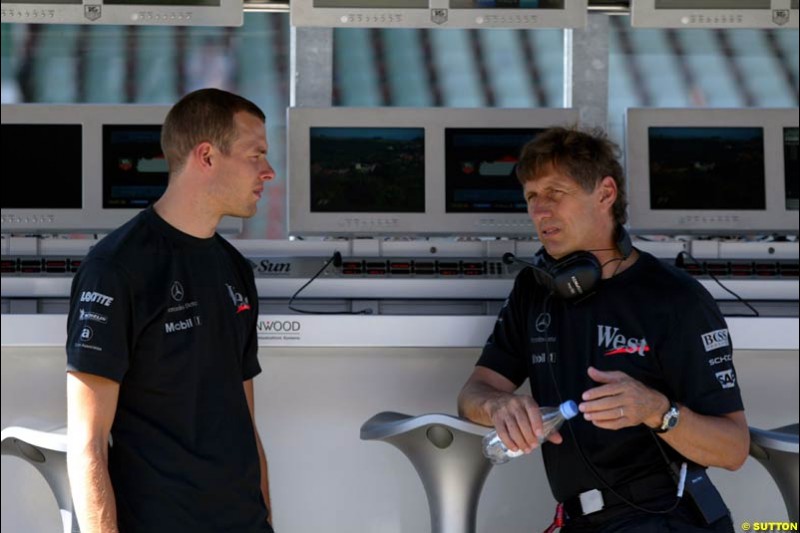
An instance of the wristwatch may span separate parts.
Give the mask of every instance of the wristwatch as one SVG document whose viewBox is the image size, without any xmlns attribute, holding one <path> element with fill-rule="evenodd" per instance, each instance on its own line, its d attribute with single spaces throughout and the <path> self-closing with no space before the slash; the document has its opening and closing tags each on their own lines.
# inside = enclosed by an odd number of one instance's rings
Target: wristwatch
<svg viewBox="0 0 800 533">
<path fill-rule="evenodd" d="M 656 433 L 665 433 L 678 425 L 680 413 L 678 406 L 674 401 L 670 400 L 670 408 L 663 414 L 661 426 L 652 430 Z"/>
</svg>

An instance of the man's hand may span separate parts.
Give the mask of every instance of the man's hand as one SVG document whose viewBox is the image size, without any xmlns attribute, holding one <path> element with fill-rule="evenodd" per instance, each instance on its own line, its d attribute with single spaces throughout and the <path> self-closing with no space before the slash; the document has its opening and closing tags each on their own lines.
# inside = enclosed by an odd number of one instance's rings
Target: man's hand
<svg viewBox="0 0 800 533">
<path fill-rule="evenodd" d="M 644 424 L 651 428 L 660 427 L 663 414 L 669 409 L 669 400 L 661 393 L 644 385 L 623 372 L 617 371 L 602 372 L 590 366 L 587 373 L 592 380 L 602 384 L 584 392 L 578 409 L 584 414 L 584 418 L 598 427 L 612 430 Z"/>
<path fill-rule="evenodd" d="M 530 395 L 505 394 L 486 401 L 485 408 L 500 438 L 511 451 L 522 450 L 528 454 L 539 446 L 539 438 L 543 433 L 543 425 L 538 404 Z M 554 432 L 547 438 L 551 442 L 559 444 L 564 440 L 558 432 Z"/>
</svg>

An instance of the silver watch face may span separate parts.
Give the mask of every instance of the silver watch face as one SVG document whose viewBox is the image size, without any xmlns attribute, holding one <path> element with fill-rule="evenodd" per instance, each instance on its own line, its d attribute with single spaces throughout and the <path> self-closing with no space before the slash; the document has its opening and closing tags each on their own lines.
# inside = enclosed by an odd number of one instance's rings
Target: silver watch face
<svg viewBox="0 0 800 533">
<path fill-rule="evenodd" d="M 676 407 L 671 407 L 665 414 L 662 421 L 661 430 L 664 431 L 674 428 L 677 424 L 679 419 L 679 411 Z"/>
</svg>

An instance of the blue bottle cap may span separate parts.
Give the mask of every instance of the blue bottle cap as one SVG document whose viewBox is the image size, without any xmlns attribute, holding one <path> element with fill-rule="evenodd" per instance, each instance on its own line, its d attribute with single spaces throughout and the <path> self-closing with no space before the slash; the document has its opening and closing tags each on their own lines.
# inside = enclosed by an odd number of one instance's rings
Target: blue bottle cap
<svg viewBox="0 0 800 533">
<path fill-rule="evenodd" d="M 577 404 L 573 400 L 568 400 L 560 405 L 560 411 L 564 418 L 568 420 L 576 416 L 579 412 Z"/>
</svg>

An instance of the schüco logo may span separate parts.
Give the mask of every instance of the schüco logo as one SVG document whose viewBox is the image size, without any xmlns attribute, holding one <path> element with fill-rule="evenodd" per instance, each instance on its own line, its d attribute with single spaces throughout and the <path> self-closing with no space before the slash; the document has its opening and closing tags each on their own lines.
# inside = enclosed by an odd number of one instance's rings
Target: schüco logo
<svg viewBox="0 0 800 533">
<path fill-rule="evenodd" d="M 262 321 L 264 320 L 258 322 L 257 327 L 258 332 L 299 332 L 301 328 L 301 323 L 298 321 Z"/>
</svg>

